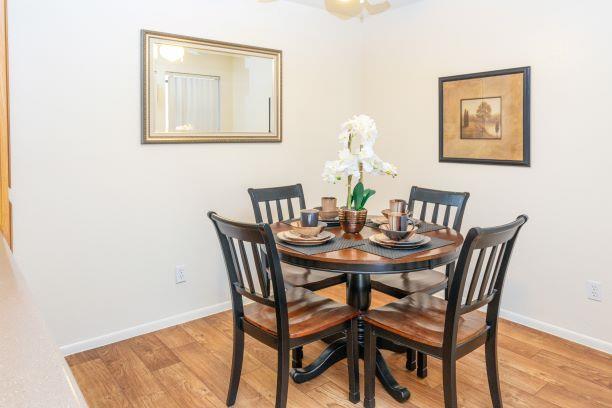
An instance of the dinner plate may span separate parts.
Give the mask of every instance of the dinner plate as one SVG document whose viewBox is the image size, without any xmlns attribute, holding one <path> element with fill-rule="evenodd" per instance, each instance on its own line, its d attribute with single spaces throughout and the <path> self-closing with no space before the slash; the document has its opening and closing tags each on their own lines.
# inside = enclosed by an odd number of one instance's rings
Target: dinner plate
<svg viewBox="0 0 612 408">
<path fill-rule="evenodd" d="M 415 234 L 409 237 L 404 238 L 400 240 L 393 240 L 389 238 L 383 233 L 379 233 L 374 235 L 377 240 L 388 244 L 405 245 L 413 245 L 418 244 L 425 240 L 429 238 L 428 236 L 420 234 Z"/>
<path fill-rule="evenodd" d="M 319 242 L 324 241 L 328 239 L 334 235 L 328 231 L 323 231 L 319 234 L 315 236 L 311 236 L 311 237 L 300 234 L 294 230 L 293 230 L 283 232 L 281 238 L 289 241 L 310 242 Z"/>
<path fill-rule="evenodd" d="M 414 234 L 399 240 L 393 240 L 387 236 L 383 233 L 381 234 L 377 234 L 377 238 L 381 241 L 388 244 L 403 245 L 414 245 L 419 244 L 426 240 L 429 242 L 431 238 L 425 235 L 419 234 Z"/>
<path fill-rule="evenodd" d="M 394 241 L 389 239 L 383 234 L 377 234 L 370 237 L 370 241 L 378 245 L 389 248 L 396 249 L 411 249 L 420 247 L 425 245 L 431 241 L 431 237 L 423 235 L 417 234 L 407 240 L 403 241 Z"/>
<path fill-rule="evenodd" d="M 324 231 L 318 235 L 314 237 L 306 238 L 297 234 L 292 231 L 282 231 L 277 234 L 277 236 L 281 241 L 292 244 L 297 245 L 319 245 L 329 241 L 336 235 L 328 231 Z"/>
</svg>

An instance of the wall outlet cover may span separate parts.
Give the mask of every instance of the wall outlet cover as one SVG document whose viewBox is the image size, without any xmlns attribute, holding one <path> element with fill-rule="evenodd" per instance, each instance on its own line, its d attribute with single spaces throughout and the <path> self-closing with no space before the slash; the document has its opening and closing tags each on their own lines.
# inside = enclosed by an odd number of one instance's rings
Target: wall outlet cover
<svg viewBox="0 0 612 408">
<path fill-rule="evenodd" d="M 175 268 L 175 283 L 177 284 L 186 282 L 185 265 L 177 265 Z"/>
<path fill-rule="evenodd" d="M 590 280 L 588 280 L 586 284 L 587 295 L 588 299 L 602 302 L 603 300 L 602 286 L 601 282 Z"/>
</svg>

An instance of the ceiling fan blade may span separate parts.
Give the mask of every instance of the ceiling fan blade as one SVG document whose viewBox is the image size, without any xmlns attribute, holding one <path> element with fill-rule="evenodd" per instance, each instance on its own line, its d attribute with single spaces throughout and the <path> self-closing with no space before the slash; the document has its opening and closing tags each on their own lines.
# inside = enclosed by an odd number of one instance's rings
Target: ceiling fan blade
<svg viewBox="0 0 612 408">
<path fill-rule="evenodd" d="M 371 2 L 366 1 L 365 5 L 365 9 L 367 10 L 369 14 L 376 14 L 381 13 L 387 10 L 391 7 L 391 5 L 389 1 L 379 2 L 375 4 L 369 3 Z"/>
<path fill-rule="evenodd" d="M 328 11 L 333 14 L 341 18 L 348 18 L 355 17 L 360 15 L 362 9 L 362 5 L 359 0 L 344 1 L 338 0 L 325 0 L 325 6 Z"/>
</svg>

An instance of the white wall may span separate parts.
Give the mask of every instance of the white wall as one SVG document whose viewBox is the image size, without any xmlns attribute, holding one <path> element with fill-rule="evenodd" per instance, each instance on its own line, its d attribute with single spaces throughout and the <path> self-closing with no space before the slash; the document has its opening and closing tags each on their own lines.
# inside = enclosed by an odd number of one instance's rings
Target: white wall
<svg viewBox="0 0 612 408">
<path fill-rule="evenodd" d="M 335 17 L 314 8 L 283 2 L 264 4 L 249 0 L 174 0 L 108 1 L 60 0 L 56 1 L 14 0 L 9 2 L 10 66 L 14 225 L 14 252 L 60 344 L 64 345 L 220 303 L 228 300 L 225 273 L 216 237 L 204 213 L 212 208 L 235 218 L 253 220 L 246 188 L 302 182 L 309 198 L 335 192 L 319 180 L 324 160 L 335 153 L 338 125 L 361 107 L 360 22 L 340 23 Z M 140 145 L 140 28 L 283 50 L 284 141 L 279 144 L 230 144 Z M 188 283 L 174 285 L 174 265 L 186 264 Z"/>
<path fill-rule="evenodd" d="M 323 161 L 335 156 L 337 125 L 351 115 L 363 111 L 377 119 L 381 133 L 376 152 L 401 168 L 399 178 L 368 179 L 378 191 L 369 208 L 379 210 L 390 196 L 407 195 L 411 184 L 472 192 L 464 227 L 502 223 L 523 212 L 530 215 L 514 257 L 503 305 L 506 310 L 551 326 L 540 326 L 567 336 L 571 330 L 600 347 L 611 342 L 608 245 L 604 231 L 609 228 L 611 123 L 608 119 L 612 94 L 609 6 L 607 1 L 568 2 L 547 0 L 510 2 L 427 0 L 359 22 L 341 21 L 323 11 L 280 1 L 264 4 L 249 0 L 205 0 L 151 1 L 13 0 L 9 2 L 13 192 L 16 257 L 32 287 L 60 344 L 69 344 L 186 312 L 185 318 L 213 309 L 227 300 L 225 274 L 215 237 L 203 213 L 211 208 L 240 219 L 253 218 L 246 194 L 247 187 L 303 182 L 310 204 L 323 194 L 343 195 L 343 188 L 324 185 L 320 180 Z M 281 49 L 284 53 L 284 141 L 280 144 L 140 145 L 139 32 L 142 28 Z M 437 78 L 442 76 L 526 65 L 532 65 L 532 168 L 437 163 Z M 603 304 L 585 300 L 585 279 L 602 280 L 607 298 Z M 175 286 L 173 272 L 176 264 L 186 264 L 188 283 Z M 135 332 L 126 332 L 99 340 L 114 339 Z"/>
<path fill-rule="evenodd" d="M 378 205 L 396 188 L 417 185 L 471 192 L 463 227 L 503 223 L 524 212 L 530 216 L 514 255 L 502 305 L 511 317 L 611 351 L 612 341 L 609 242 L 612 162 L 609 155 L 612 145 L 612 123 L 609 119 L 612 106 L 612 27 L 608 22 L 612 7 L 610 1 L 552 1 L 427 0 L 367 20 L 365 26 L 365 111 L 376 119 L 382 137 L 378 152 L 383 158 L 401 166 L 399 179 L 376 181 Z M 438 77 L 527 65 L 532 66 L 532 168 L 438 163 Z M 603 282 L 606 299 L 602 303 L 586 300 L 585 282 L 588 278 Z M 584 336 L 575 336 L 568 331 L 577 332 Z"/>
</svg>

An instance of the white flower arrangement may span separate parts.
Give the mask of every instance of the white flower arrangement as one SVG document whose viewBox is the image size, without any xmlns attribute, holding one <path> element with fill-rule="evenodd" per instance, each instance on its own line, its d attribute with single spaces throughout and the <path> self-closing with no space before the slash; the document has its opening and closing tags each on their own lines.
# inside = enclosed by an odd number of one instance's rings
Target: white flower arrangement
<svg viewBox="0 0 612 408">
<path fill-rule="evenodd" d="M 362 184 L 364 174 L 390 175 L 394 178 L 397 174 L 397 168 L 393 165 L 382 160 L 375 154 L 373 147 L 378 137 L 378 132 L 374 120 L 366 115 L 358 115 L 343 123 L 338 137 L 341 147 L 338 154 L 338 160 L 327 161 L 322 174 L 324 181 L 331 183 L 341 181 L 343 177 L 347 177 L 348 188 L 347 209 L 351 204 L 352 179 L 357 177 Z"/>
</svg>

